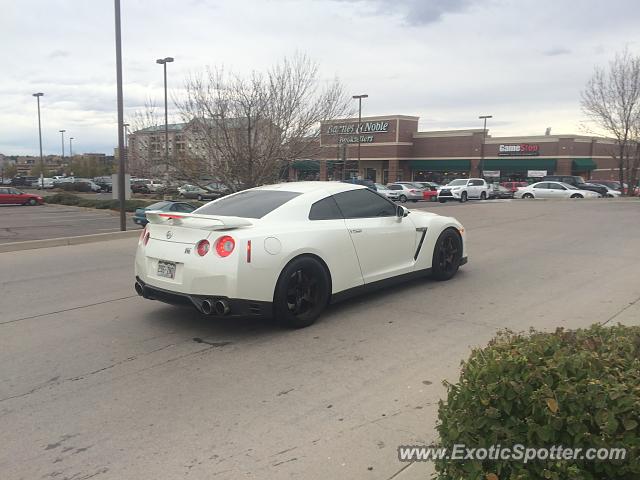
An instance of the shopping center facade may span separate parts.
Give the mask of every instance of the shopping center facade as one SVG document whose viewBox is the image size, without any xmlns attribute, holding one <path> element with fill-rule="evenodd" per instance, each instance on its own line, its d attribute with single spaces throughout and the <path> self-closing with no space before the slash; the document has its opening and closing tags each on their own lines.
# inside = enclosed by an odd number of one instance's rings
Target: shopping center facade
<svg viewBox="0 0 640 480">
<path fill-rule="evenodd" d="M 321 127 L 319 160 L 297 162 L 290 173 L 295 179 L 312 178 L 327 180 L 357 177 L 383 183 L 418 180 L 442 182 L 453 178 L 483 176 L 489 180 L 535 180 L 549 174 L 580 175 L 587 179 L 618 179 L 617 161 L 613 157 L 616 145 L 612 139 L 582 135 L 552 135 L 505 137 L 494 137 L 480 129 L 437 131 L 419 131 L 419 117 L 401 115 L 362 117 L 360 132 L 358 133 L 358 119 L 350 118 L 323 123 Z"/>
</svg>

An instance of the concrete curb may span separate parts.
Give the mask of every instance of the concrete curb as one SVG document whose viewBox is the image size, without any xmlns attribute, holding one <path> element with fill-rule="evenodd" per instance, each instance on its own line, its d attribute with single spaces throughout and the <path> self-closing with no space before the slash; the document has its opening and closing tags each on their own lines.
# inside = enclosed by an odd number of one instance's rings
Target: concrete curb
<svg viewBox="0 0 640 480">
<path fill-rule="evenodd" d="M 111 232 L 105 233 L 77 236 L 57 238 L 37 240 L 0 244 L 0 253 L 54 247 L 75 245 L 121 239 L 138 237 L 140 234 L 141 230 L 129 230 L 125 231 Z"/>
</svg>

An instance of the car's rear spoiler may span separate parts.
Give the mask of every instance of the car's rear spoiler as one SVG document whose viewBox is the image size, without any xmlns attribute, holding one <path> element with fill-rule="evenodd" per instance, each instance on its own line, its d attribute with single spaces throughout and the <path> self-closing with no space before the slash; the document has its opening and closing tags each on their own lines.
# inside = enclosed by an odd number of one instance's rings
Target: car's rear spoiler
<svg viewBox="0 0 640 480">
<path fill-rule="evenodd" d="M 151 224 L 157 224 L 170 225 L 214 231 L 215 230 L 223 230 L 250 226 L 253 224 L 248 219 L 240 217 L 228 216 L 202 215 L 187 213 L 172 213 L 157 211 L 146 211 L 146 217 Z"/>
</svg>

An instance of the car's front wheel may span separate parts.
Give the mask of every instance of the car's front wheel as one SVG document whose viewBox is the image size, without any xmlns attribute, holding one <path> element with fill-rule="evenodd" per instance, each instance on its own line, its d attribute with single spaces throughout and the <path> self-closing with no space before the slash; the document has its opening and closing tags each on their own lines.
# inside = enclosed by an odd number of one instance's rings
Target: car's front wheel
<svg viewBox="0 0 640 480">
<path fill-rule="evenodd" d="M 399 201 L 402 203 L 406 203 L 407 201 L 407 197 L 404 195 L 400 195 L 399 197 Z"/>
<path fill-rule="evenodd" d="M 533 194 L 529 193 L 526 193 L 522 195 L 522 198 L 525 199 L 532 199 L 534 198 Z"/>
<path fill-rule="evenodd" d="M 36 199 L 32 198 L 28 200 L 27 204 L 31 206 L 35 206 L 37 203 Z"/>
<path fill-rule="evenodd" d="M 485 200 L 487 199 L 487 195 L 485 191 L 481 192 L 480 200 Z"/>
<path fill-rule="evenodd" d="M 458 232 L 452 228 L 448 228 L 441 233 L 436 243 L 433 254 L 432 263 L 432 277 L 438 280 L 447 280 L 453 277 L 458 271 L 462 257 L 462 241 Z"/>
<path fill-rule="evenodd" d="M 277 322 L 285 327 L 294 328 L 306 327 L 314 323 L 328 304 L 330 292 L 330 278 L 324 266 L 315 258 L 308 256 L 302 256 L 291 261 L 282 271 L 277 283 L 274 295 L 274 315 Z"/>
<path fill-rule="evenodd" d="M 459 202 L 462 203 L 466 202 L 468 198 L 467 196 L 467 192 L 464 192 L 464 190 L 461 194 Z"/>
<path fill-rule="evenodd" d="M 569 198 L 575 199 L 579 199 L 584 198 L 583 195 L 579 194 L 574 194 Z"/>
</svg>

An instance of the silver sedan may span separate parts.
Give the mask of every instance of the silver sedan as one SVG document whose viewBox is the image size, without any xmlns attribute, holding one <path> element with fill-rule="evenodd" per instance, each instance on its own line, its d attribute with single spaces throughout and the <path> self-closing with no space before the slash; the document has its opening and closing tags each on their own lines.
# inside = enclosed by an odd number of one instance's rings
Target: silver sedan
<svg viewBox="0 0 640 480">
<path fill-rule="evenodd" d="M 394 183 L 387 185 L 387 188 L 394 191 L 398 193 L 398 200 L 403 203 L 409 200 L 416 202 L 423 199 L 423 191 L 419 189 L 411 184 L 401 183 Z"/>
<path fill-rule="evenodd" d="M 561 182 L 544 181 L 535 183 L 526 187 L 519 187 L 513 196 L 516 198 L 531 199 L 536 198 L 549 199 L 560 198 L 558 199 L 575 198 L 597 198 L 601 196 L 597 193 L 592 191 L 581 190 L 571 185 Z"/>
</svg>

